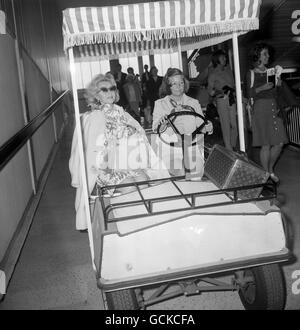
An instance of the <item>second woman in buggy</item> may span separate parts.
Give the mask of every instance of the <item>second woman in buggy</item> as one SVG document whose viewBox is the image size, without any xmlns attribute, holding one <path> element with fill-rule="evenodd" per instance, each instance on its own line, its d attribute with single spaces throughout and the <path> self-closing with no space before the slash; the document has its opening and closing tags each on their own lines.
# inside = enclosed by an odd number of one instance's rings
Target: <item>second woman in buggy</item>
<svg viewBox="0 0 300 330">
<path fill-rule="evenodd" d="M 205 121 L 200 104 L 197 100 L 186 95 L 189 88 L 189 82 L 184 76 L 182 71 L 176 68 L 169 68 L 163 80 L 160 92 L 165 96 L 155 102 L 153 117 L 153 124 L 152 128 L 154 132 L 158 132 L 160 138 L 157 139 L 157 154 L 164 162 L 168 168 L 171 175 L 177 176 L 185 175 L 186 179 L 197 180 L 201 180 L 204 169 L 204 142 L 203 133 L 212 134 L 213 128 L 211 121 Z"/>
<path fill-rule="evenodd" d="M 81 116 L 83 143 L 89 193 L 91 194 L 96 184 L 101 187 L 167 177 L 169 176 L 168 172 L 165 168 L 164 164 L 157 158 L 150 145 L 143 129 L 138 122 L 134 119 L 121 107 L 115 104 L 118 100 L 119 95 L 114 78 L 111 74 L 100 74 L 95 76 L 87 87 L 85 96 L 90 107 L 91 111 L 86 112 Z M 69 166 L 72 178 L 72 186 L 77 189 L 76 194 L 75 206 L 76 212 L 76 229 L 84 231 L 87 227 L 84 208 L 84 201 L 82 185 L 80 173 L 80 162 L 77 138 L 76 132 L 74 132 Z M 122 187 L 117 190 L 113 188 L 106 191 L 107 196 L 113 196 L 117 193 L 126 193 L 131 191 L 135 187 Z"/>
</svg>

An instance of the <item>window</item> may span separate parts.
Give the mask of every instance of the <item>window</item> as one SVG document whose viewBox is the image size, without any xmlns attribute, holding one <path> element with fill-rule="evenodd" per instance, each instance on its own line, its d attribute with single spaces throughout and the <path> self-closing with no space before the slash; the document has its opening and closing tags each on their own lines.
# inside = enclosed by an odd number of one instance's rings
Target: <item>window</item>
<svg viewBox="0 0 300 330">
<path fill-rule="evenodd" d="M 157 67 L 159 76 L 160 75 L 163 76 L 166 74 L 168 68 L 172 67 L 179 68 L 179 62 L 178 53 L 173 53 L 171 54 L 155 54 L 154 57 L 155 66 Z"/>
<path fill-rule="evenodd" d="M 104 74 L 110 70 L 109 60 L 101 60 L 97 61 L 86 61 L 76 62 L 75 64 L 76 72 L 75 70 L 76 78 L 77 89 L 81 89 L 85 88 L 94 76 L 100 73 Z"/>
<path fill-rule="evenodd" d="M 126 73 L 127 73 L 127 69 L 128 67 L 132 67 L 134 69 L 134 73 L 137 74 L 139 73 L 138 60 L 136 55 L 135 57 L 131 57 L 121 58 L 120 57 L 119 62 L 122 66 L 122 71 Z"/>
</svg>

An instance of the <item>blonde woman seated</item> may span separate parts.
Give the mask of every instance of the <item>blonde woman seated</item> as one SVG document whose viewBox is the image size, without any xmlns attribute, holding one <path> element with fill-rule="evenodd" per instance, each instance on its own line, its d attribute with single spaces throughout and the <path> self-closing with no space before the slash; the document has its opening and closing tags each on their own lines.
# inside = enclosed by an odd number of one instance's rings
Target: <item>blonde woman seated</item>
<svg viewBox="0 0 300 330">
<path fill-rule="evenodd" d="M 199 101 L 186 95 L 189 88 L 189 82 L 184 76 L 181 70 L 174 68 L 169 68 L 164 78 L 160 93 L 166 96 L 156 101 L 154 106 L 152 130 L 156 133 L 158 129 L 162 139 L 157 139 L 157 153 L 167 166 L 171 175 L 184 175 L 193 180 L 198 180 L 202 178 L 204 167 L 204 142 L 203 133 L 212 133 L 213 127 L 211 122 L 205 123 L 202 117 L 203 115 Z M 186 147 L 182 146 L 179 136 L 185 135 Z M 194 140 L 192 140 L 192 135 L 200 126 L 203 127 L 199 131 Z M 169 121 L 166 118 L 172 114 L 174 114 Z"/>
<path fill-rule="evenodd" d="M 156 156 L 151 148 L 143 129 L 123 108 L 115 104 L 118 100 L 119 96 L 115 81 L 112 75 L 108 73 L 107 75 L 100 74 L 94 77 L 87 88 L 85 97 L 91 110 L 82 115 L 81 120 L 83 143 L 89 193 L 91 193 L 96 183 L 100 186 L 114 185 L 139 181 L 144 181 L 150 178 L 166 177 L 168 174 L 163 165 Z M 74 132 L 71 155 L 69 165 L 72 178 L 72 186 L 77 188 L 75 205 L 76 213 L 76 229 L 83 230 L 87 228 L 84 207 L 84 202 L 82 186 L 80 174 L 80 162 L 76 132 Z M 118 188 L 118 193 L 126 193 L 132 191 L 134 187 L 128 187 Z M 108 189 L 106 194 L 113 196 L 116 189 Z"/>
</svg>

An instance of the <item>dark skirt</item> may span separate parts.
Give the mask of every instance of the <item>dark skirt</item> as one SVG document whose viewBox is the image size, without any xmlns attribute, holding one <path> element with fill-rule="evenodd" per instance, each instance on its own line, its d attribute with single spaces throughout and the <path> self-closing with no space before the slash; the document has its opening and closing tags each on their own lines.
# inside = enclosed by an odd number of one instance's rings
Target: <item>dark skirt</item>
<svg viewBox="0 0 300 330">
<path fill-rule="evenodd" d="M 277 103 L 275 99 L 259 99 L 255 101 L 254 107 L 254 111 L 252 121 L 253 146 L 276 145 L 288 142 L 286 131 L 282 119 L 278 115 Z"/>
</svg>

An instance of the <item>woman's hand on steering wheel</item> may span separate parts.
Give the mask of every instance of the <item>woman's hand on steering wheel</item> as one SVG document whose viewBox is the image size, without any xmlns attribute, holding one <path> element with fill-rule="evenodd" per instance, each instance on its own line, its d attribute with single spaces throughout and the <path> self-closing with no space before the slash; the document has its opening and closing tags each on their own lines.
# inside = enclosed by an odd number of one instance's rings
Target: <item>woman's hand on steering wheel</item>
<svg viewBox="0 0 300 330">
<path fill-rule="evenodd" d="M 212 128 L 213 130 L 212 123 L 208 121 L 207 121 L 205 117 L 195 112 L 187 111 L 181 111 L 179 112 L 175 112 L 170 114 L 166 116 L 161 117 L 160 121 L 157 127 L 157 131 L 158 135 L 163 142 L 169 145 L 176 146 L 178 145 L 173 143 L 171 145 L 169 142 L 165 141 L 161 134 L 161 132 L 162 134 L 169 123 L 170 126 L 176 135 L 182 136 L 181 137 L 182 142 L 184 137 L 180 132 L 174 123 L 176 118 L 179 116 L 185 116 L 187 115 L 201 118 L 204 122 L 192 132 L 191 131 L 192 140 L 196 139 L 197 134 L 206 134 L 204 133 L 212 134 Z M 191 145 L 196 145 L 196 141 L 191 143 L 193 144 Z"/>
<path fill-rule="evenodd" d="M 166 128 L 168 121 L 167 119 L 168 115 L 165 115 L 161 117 L 158 123 L 158 127 L 159 126 L 161 127 L 161 131 L 164 131 Z"/>
<path fill-rule="evenodd" d="M 165 115 L 161 117 L 158 123 L 158 124 L 163 125 L 167 122 L 167 116 L 169 115 Z"/>
</svg>

